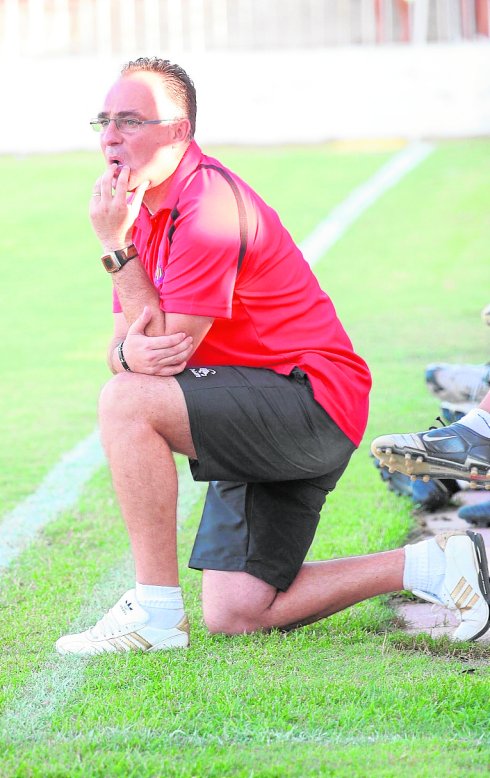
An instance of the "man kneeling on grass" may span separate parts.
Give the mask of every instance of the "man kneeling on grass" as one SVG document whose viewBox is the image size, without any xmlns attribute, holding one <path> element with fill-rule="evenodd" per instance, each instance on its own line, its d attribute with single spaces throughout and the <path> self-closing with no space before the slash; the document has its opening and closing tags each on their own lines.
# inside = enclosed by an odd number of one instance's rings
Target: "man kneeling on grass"
<svg viewBox="0 0 490 778">
<path fill-rule="evenodd" d="M 100 134 L 106 170 L 95 185 L 90 208 L 91 223 L 103 247 L 102 263 L 114 279 L 114 332 L 107 358 L 114 376 L 103 389 L 100 400 L 100 429 L 116 492 L 130 536 L 136 571 L 136 584 L 92 629 L 58 639 L 58 652 L 83 655 L 139 649 L 153 651 L 188 645 L 188 625 L 178 581 L 176 550 L 177 475 L 172 451 L 188 455 L 194 479 L 209 482 L 203 514 L 189 566 L 203 571 L 203 607 L 205 623 L 212 633 L 236 634 L 311 623 L 369 597 L 406 588 L 462 612 L 455 639 L 474 639 L 485 632 L 489 623 L 488 568 L 480 535 L 452 533 L 414 545 L 368 556 L 304 563 L 326 495 L 333 490 L 361 439 L 367 421 L 370 374 L 364 361 L 356 355 L 331 303 L 275 212 L 245 183 L 216 160 L 204 155 L 193 139 L 196 113 L 195 89 L 185 71 L 167 61 L 147 58 L 126 64 L 92 125 Z"/>
</svg>

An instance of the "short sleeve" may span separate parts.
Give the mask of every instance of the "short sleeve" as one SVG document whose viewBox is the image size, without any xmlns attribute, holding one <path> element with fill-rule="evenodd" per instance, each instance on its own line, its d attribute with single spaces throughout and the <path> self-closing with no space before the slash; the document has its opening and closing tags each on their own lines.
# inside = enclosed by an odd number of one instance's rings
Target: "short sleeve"
<svg viewBox="0 0 490 778">
<path fill-rule="evenodd" d="M 122 308 L 118 297 L 116 289 L 113 287 L 112 293 L 113 301 L 113 313 L 120 313 L 122 312 Z"/>
<path fill-rule="evenodd" d="M 218 318 L 231 318 L 233 293 L 235 284 L 240 246 L 240 228 L 237 202 L 230 185 L 216 170 L 201 170 L 181 196 L 177 207 L 178 215 L 176 219 L 164 277 L 160 292 L 162 309 L 166 312 L 193 314 Z"/>
</svg>

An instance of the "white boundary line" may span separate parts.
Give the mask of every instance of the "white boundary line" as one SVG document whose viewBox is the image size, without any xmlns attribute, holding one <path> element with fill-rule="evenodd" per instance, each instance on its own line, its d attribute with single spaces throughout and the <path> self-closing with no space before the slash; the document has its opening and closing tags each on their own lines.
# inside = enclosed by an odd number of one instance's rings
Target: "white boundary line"
<svg viewBox="0 0 490 778">
<path fill-rule="evenodd" d="M 351 192 L 344 201 L 334 208 L 303 242 L 300 247 L 309 264 L 313 266 L 342 237 L 353 222 L 382 195 L 391 188 L 426 158 L 435 149 L 432 145 L 422 142 L 414 142 L 395 155 L 370 178 Z"/>
<path fill-rule="evenodd" d="M 1 525 L 0 568 L 9 564 L 32 540 L 38 531 L 60 513 L 75 504 L 85 484 L 104 461 L 98 433 L 94 432 L 71 451 L 50 471 L 36 492 L 5 517 Z M 28 739 L 38 740 L 44 737 L 52 715 L 84 683 L 85 661 L 75 657 L 64 657 L 62 661 L 54 652 L 43 669 L 31 676 L 0 717 L 0 735 L 12 743 Z M 310 264 L 315 264 L 345 232 L 364 210 L 428 156 L 433 148 L 427 144 L 412 144 L 394 157 L 364 184 L 354 190 L 314 231 L 300 246 Z M 92 615 L 94 620 L 104 611 L 107 600 L 118 596 L 132 573 L 132 563 L 129 557 L 126 564 L 114 570 L 100 582 L 71 625 L 72 632 L 83 629 Z M 206 484 L 194 482 L 185 466 L 179 474 L 179 497 L 178 522 L 183 521 L 203 493 Z"/>
<path fill-rule="evenodd" d="M 0 525 L 1 538 L 0 547 L 0 572 L 32 542 L 38 531 L 61 513 L 76 504 L 83 488 L 89 479 L 104 462 L 104 458 L 97 430 L 62 458 L 60 462 L 49 472 L 36 491 L 5 516 Z M 357 188 L 326 217 L 302 243 L 300 247 L 307 261 L 313 266 L 339 240 L 353 222 L 386 191 L 392 187 L 429 155 L 434 148 L 429 144 L 420 142 L 411 144 L 393 157 L 370 178 Z"/>
<path fill-rule="evenodd" d="M 90 478 L 105 462 L 97 430 L 79 443 L 56 464 L 43 480 L 36 491 L 24 500 L 5 516 L 0 526 L 1 541 L 0 546 L 0 569 L 7 566 L 31 543 L 38 531 L 61 513 L 76 504 L 84 486 Z"/>
</svg>

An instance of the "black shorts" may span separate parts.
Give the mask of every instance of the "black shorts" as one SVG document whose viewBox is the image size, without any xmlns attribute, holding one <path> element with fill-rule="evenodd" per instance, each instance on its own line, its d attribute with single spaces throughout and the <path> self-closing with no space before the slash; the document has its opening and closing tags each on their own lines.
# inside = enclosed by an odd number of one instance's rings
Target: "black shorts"
<svg viewBox="0 0 490 778">
<path fill-rule="evenodd" d="M 312 543 L 326 495 L 333 490 L 356 448 L 314 398 L 307 375 L 297 368 L 287 377 L 268 369 L 224 366 L 187 369 L 175 377 L 185 396 L 197 459 L 189 461 L 194 480 L 210 482 L 200 525 L 189 564 L 191 568 L 247 572 L 282 590 L 286 590 L 296 576 Z"/>
</svg>

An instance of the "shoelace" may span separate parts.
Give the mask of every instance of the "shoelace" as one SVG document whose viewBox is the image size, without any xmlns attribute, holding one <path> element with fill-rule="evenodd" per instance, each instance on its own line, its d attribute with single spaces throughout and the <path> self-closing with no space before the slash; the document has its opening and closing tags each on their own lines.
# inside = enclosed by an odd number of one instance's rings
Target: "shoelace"
<svg viewBox="0 0 490 778">
<path fill-rule="evenodd" d="M 115 616 L 112 609 L 102 617 L 90 630 L 91 635 L 95 638 L 100 639 L 104 639 L 118 635 L 124 631 Z"/>
<path fill-rule="evenodd" d="M 444 427 L 448 426 L 439 415 L 437 418 L 436 416 L 436 421 L 439 421 L 441 426 Z M 429 427 L 429 430 L 434 430 L 439 429 L 442 427 L 438 427 L 434 425 L 433 425 Z"/>
</svg>

